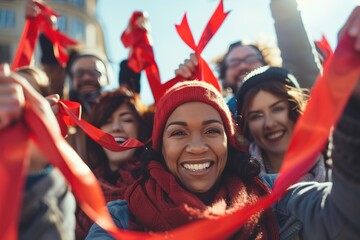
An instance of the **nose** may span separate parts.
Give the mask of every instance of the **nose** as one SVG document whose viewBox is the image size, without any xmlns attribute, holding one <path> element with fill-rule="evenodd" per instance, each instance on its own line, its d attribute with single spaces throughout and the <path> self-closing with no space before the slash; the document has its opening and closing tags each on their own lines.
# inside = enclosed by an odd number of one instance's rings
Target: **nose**
<svg viewBox="0 0 360 240">
<path fill-rule="evenodd" d="M 112 124 L 111 132 L 121 132 L 123 131 L 123 127 L 122 126 L 121 121 L 117 120 L 114 120 Z"/>
<path fill-rule="evenodd" d="M 204 141 L 202 137 L 198 136 L 193 136 L 188 144 L 186 148 L 186 151 L 189 153 L 196 154 L 200 154 L 205 152 L 208 151 L 208 146 L 205 141 Z"/>
<path fill-rule="evenodd" d="M 265 114 L 264 121 L 264 128 L 266 129 L 270 129 L 276 125 L 276 122 L 273 116 L 270 115 L 272 114 L 267 114 L 266 116 Z"/>
</svg>

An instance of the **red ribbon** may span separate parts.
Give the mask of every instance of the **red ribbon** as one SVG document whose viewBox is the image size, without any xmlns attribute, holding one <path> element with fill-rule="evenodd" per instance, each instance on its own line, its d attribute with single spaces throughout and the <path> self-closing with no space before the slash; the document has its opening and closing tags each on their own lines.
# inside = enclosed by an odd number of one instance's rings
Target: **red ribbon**
<svg viewBox="0 0 360 240">
<path fill-rule="evenodd" d="M 68 60 L 68 56 L 66 52 L 66 48 L 70 45 L 75 45 L 78 43 L 62 33 L 58 30 L 53 28 L 50 23 L 48 19 L 61 16 L 55 12 L 44 3 L 34 2 L 41 10 L 40 14 L 34 18 L 28 18 L 26 19 L 22 35 L 20 39 L 19 45 L 13 61 L 12 69 L 30 65 L 38 37 L 41 31 L 53 44 L 54 54 L 59 63 L 63 66 L 65 66 Z"/>
<path fill-rule="evenodd" d="M 52 112 L 47 103 L 27 82 L 20 79 L 13 79 L 13 81 L 19 83 L 23 88 L 26 100 L 26 106 L 24 112 L 24 121 L 19 123 L 0 132 L 0 155 L 1 159 L 0 164 L 0 209 L 6 218 L 0 219 L 0 232 L 3 239 L 17 239 L 18 223 L 18 218 L 25 175 L 28 155 L 27 148 L 28 142 L 30 135 L 42 152 L 54 166 L 59 168 L 69 183 L 80 207 L 89 217 L 117 238 L 124 237 L 128 239 L 134 239 L 143 238 L 149 235 L 144 233 L 129 233 L 117 229 L 112 220 L 105 206 L 105 201 L 100 187 L 95 177 L 91 171 L 83 161 L 69 145 L 62 136 Z"/>
<path fill-rule="evenodd" d="M 322 40 L 316 41 L 315 42 L 316 46 L 317 45 L 321 52 L 324 56 L 324 62 L 323 64 L 327 63 L 326 62 L 333 53 L 333 52 L 332 48 L 324 34 L 321 39 Z"/>
<path fill-rule="evenodd" d="M 221 92 L 221 88 L 217 79 L 208 65 L 200 55 L 203 50 L 208 43 L 220 27 L 225 19 L 229 12 L 224 13 L 223 1 L 221 0 L 217 8 L 207 24 L 197 45 L 196 45 L 188 23 L 186 13 L 184 16 L 180 25 L 176 25 L 176 29 L 178 33 L 184 42 L 193 50 L 194 50 L 199 60 L 199 70 L 196 78 L 201 79 L 211 84 L 216 87 Z"/>
<path fill-rule="evenodd" d="M 19 123 L 0 132 L 0 210 L 1 214 L 0 225 L 0 236 L 4 239 L 17 239 L 18 225 L 19 221 L 18 219 L 24 185 L 24 176 L 26 175 L 29 158 L 28 150 L 29 136 L 29 132 L 22 123 Z"/>
<path fill-rule="evenodd" d="M 176 77 L 163 84 L 161 82 L 158 67 L 154 58 L 151 44 L 149 43 L 148 36 L 145 30 L 142 29 L 138 30 L 133 26 L 133 30 L 130 32 L 124 31 L 122 35 L 121 39 L 125 47 L 132 47 L 132 52 L 129 58 L 129 65 L 134 71 L 139 72 L 144 69 L 146 73 L 153 96 L 156 104 L 168 89 L 177 83 L 186 80 L 179 77 Z M 204 30 L 197 46 L 196 45 L 187 20 L 186 13 L 180 25 L 176 25 L 176 28 L 180 36 L 189 47 L 195 51 L 199 60 L 199 70 L 196 78 L 208 82 L 216 87 L 221 92 L 221 88 L 217 79 L 208 65 L 200 55 L 203 50 L 222 24 L 229 12 L 225 13 L 223 7 L 223 1 L 221 0 L 218 6 Z M 135 16 L 137 12 L 135 11 L 130 22 L 134 22 Z M 143 59 L 139 56 L 152 56 Z"/>
<path fill-rule="evenodd" d="M 71 101 L 63 100 L 59 100 L 59 113 L 57 119 L 59 123 L 61 129 L 66 129 L 67 134 L 67 126 L 73 126 L 77 125 L 91 138 L 99 144 L 104 147 L 112 151 L 123 151 L 144 146 L 144 143 L 136 139 L 132 138 L 127 139 L 124 143 L 118 144 L 115 140 L 113 136 L 95 127 L 81 118 L 81 107 L 80 103 Z M 63 137 L 65 135 L 62 133 Z"/>
<path fill-rule="evenodd" d="M 272 193 L 253 205 L 248 206 L 229 215 L 212 220 L 204 220 L 164 233 L 143 233 L 123 231 L 116 228 L 107 212 L 100 188 L 94 176 L 88 168 L 62 137 L 54 119 L 49 118 L 51 110 L 42 111 L 37 107 L 41 104 L 37 95 L 26 83 L 20 82 L 24 89 L 27 105 L 24 115 L 25 126 L 21 123 L 0 132 L 0 179 L 0 209 L 2 213 L 6 213 L 7 218 L 0 219 L 0 235 L 6 239 L 16 239 L 18 210 L 20 202 L 26 163 L 26 149 L 29 133 L 53 165 L 58 167 L 71 185 L 74 193 L 81 207 L 87 215 L 115 237 L 130 239 L 144 238 L 151 239 L 183 239 L 187 238 L 206 239 L 223 239 L 230 236 L 254 213 L 268 207 L 282 195 L 290 185 L 296 182 L 310 168 L 326 142 L 331 128 L 338 120 L 345 105 L 360 74 L 360 56 L 353 51 L 354 40 L 346 35 L 341 40 L 334 54 L 325 66 L 323 75 L 316 82 L 311 94 L 310 100 L 303 116 L 299 118 L 295 127 L 287 154 Z M 8 192 L 11 187 L 11 194 Z M 320 107 L 322 111 L 317 111 Z"/>
<path fill-rule="evenodd" d="M 360 74 L 360 55 L 353 50 L 355 40 L 346 35 L 341 40 L 333 56 L 329 57 L 328 64 L 325 66 L 323 75 L 319 77 L 314 86 L 304 114 L 297 121 L 288 150 L 272 193 L 256 203 L 239 210 L 230 215 L 221 217 L 214 220 L 205 220 L 168 232 L 173 239 L 184 239 L 188 238 L 199 239 L 224 239 L 229 237 L 238 230 L 245 221 L 253 214 L 270 206 L 282 196 L 289 186 L 297 182 L 311 167 L 322 150 L 326 143 L 331 129 L 337 122 L 351 93 L 357 82 Z M 321 107 L 322 111 L 318 111 Z"/>
<path fill-rule="evenodd" d="M 136 25 L 136 20 L 140 17 L 145 17 L 142 12 L 135 11 L 132 15 L 130 21 L 130 25 L 128 29 L 123 32 L 121 36 L 121 40 L 125 47 L 130 49 L 130 54 L 128 60 L 128 66 L 134 71 L 139 73 L 145 69 L 149 84 L 154 97 L 155 103 L 160 98 L 158 91 L 161 91 L 161 83 L 159 71 L 155 60 L 152 45 L 149 34 L 146 29 L 141 28 Z"/>
</svg>

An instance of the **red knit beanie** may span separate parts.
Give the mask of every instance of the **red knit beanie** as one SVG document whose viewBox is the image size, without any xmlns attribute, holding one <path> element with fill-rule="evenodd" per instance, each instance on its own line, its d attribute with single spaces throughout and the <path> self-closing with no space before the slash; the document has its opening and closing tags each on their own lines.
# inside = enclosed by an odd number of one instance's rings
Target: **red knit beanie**
<svg viewBox="0 0 360 240">
<path fill-rule="evenodd" d="M 235 141 L 235 125 L 230 111 L 222 96 L 216 88 L 210 84 L 203 81 L 194 80 L 192 81 L 186 81 L 174 86 L 168 90 L 156 105 L 153 130 L 152 135 L 152 145 L 153 149 L 159 151 L 161 148 L 162 138 L 165 125 L 169 117 L 176 108 L 185 103 L 190 102 L 202 102 L 210 105 L 218 111 L 223 121 L 227 137 L 231 145 L 236 146 Z"/>
</svg>

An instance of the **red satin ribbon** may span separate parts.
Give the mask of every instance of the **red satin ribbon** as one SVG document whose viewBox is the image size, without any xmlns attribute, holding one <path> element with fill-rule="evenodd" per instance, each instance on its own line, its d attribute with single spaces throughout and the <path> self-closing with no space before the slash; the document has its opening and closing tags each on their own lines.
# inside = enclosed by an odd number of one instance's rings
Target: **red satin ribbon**
<svg viewBox="0 0 360 240">
<path fill-rule="evenodd" d="M 161 83 L 159 71 L 156 63 L 153 50 L 152 45 L 149 34 L 146 29 L 139 28 L 136 24 L 137 18 L 141 17 L 145 17 L 142 12 L 135 11 L 132 15 L 130 21 L 130 29 L 124 31 L 121 36 L 121 40 L 123 44 L 126 48 L 130 48 L 130 54 L 128 60 L 128 66 L 134 71 L 139 73 L 146 68 L 146 74 L 148 79 L 149 85 L 154 97 L 155 103 L 156 103 L 159 97 L 159 92 L 161 88 Z"/>
<path fill-rule="evenodd" d="M 62 33 L 58 30 L 53 28 L 50 24 L 49 19 L 52 17 L 59 17 L 60 15 L 55 12 L 44 3 L 35 2 L 41 11 L 36 18 L 28 18 L 26 19 L 22 35 L 20 39 L 19 45 L 12 65 L 12 69 L 30 65 L 38 37 L 41 31 L 53 44 L 54 54 L 59 63 L 63 66 L 65 66 L 68 60 L 68 56 L 65 49 L 70 45 L 75 45 L 78 43 Z"/>
<path fill-rule="evenodd" d="M 186 13 L 184 16 L 180 25 L 176 25 L 176 29 L 178 33 L 182 39 L 191 49 L 195 51 L 196 54 L 199 61 L 199 70 L 196 78 L 203 80 L 211 84 L 216 87 L 221 92 L 221 88 L 217 79 L 208 65 L 200 55 L 203 50 L 208 43 L 220 27 L 225 19 L 229 12 L 224 13 L 223 1 L 221 0 L 217 8 L 207 24 L 197 45 L 196 45 L 188 23 Z"/>
<path fill-rule="evenodd" d="M 62 137 L 59 130 L 53 120 L 47 118 L 50 113 L 46 114 L 38 109 L 38 100 L 33 92 L 22 82 L 26 96 L 28 108 L 24 112 L 26 129 L 21 123 L 9 129 L 0 132 L 0 152 L 2 159 L 0 163 L 0 209 L 7 213 L 7 218 L 0 220 L 0 232 L 5 239 L 16 239 L 17 223 L 17 217 L 21 196 L 25 167 L 26 144 L 29 130 L 38 145 L 52 163 L 60 169 L 71 185 L 74 193 L 82 209 L 101 226 L 115 237 L 130 239 L 144 238 L 151 239 L 183 239 L 187 238 L 206 239 L 223 239 L 230 236 L 254 213 L 269 206 L 281 196 L 291 184 L 295 183 L 311 166 L 326 142 L 331 128 L 336 123 L 359 76 L 360 57 L 353 50 L 353 39 L 345 35 L 341 40 L 334 54 L 329 60 L 324 69 L 324 74 L 317 81 L 313 89 L 309 103 L 303 116 L 299 118 L 295 127 L 291 142 L 279 175 L 272 193 L 257 203 L 239 210 L 230 215 L 213 220 L 204 220 L 164 233 L 147 233 L 129 232 L 116 229 L 105 207 L 105 202 L 96 179 L 88 168 Z M 7 149 L 11 149 L 12 154 L 8 154 Z M 7 191 L 11 188 L 11 195 Z M 322 111 L 317 111 L 320 107 Z"/>
<path fill-rule="evenodd" d="M 127 139 L 124 143 L 118 144 L 115 140 L 113 136 L 95 127 L 84 120 L 80 118 L 81 112 L 81 107 L 80 103 L 71 101 L 63 100 L 59 100 L 59 117 L 57 117 L 61 129 L 67 129 L 67 126 L 73 126 L 77 125 L 91 138 L 99 144 L 104 147 L 112 151 L 123 151 L 144 146 L 144 143 L 136 139 L 132 138 Z"/>
<path fill-rule="evenodd" d="M 19 123 L 0 132 L 0 210 L 1 215 L 0 222 L 0 235 L 2 239 L 17 239 L 18 223 L 19 210 L 20 210 L 24 182 L 23 180 L 26 174 L 29 158 L 28 149 L 29 137 L 29 133 L 22 123 Z"/>
<path fill-rule="evenodd" d="M 159 100 L 169 88 L 177 83 L 186 80 L 179 77 L 176 77 L 163 84 L 161 84 L 160 76 L 157 64 L 153 56 L 153 52 L 151 44 L 149 44 L 148 37 L 144 30 L 141 32 L 133 30 L 132 32 L 123 32 L 121 39 L 125 47 L 132 47 L 132 52 L 129 58 L 129 65 L 134 71 L 138 72 L 144 69 L 146 73 L 153 96 L 156 104 Z M 218 6 L 204 30 L 197 46 L 194 40 L 185 14 L 180 25 L 176 25 L 176 28 L 180 36 L 189 47 L 194 50 L 197 55 L 199 63 L 199 70 L 196 78 L 208 82 L 216 87 L 221 92 L 221 88 L 217 79 L 208 65 L 200 55 L 203 50 L 222 24 L 229 12 L 225 13 L 223 7 L 223 1 L 221 0 Z M 148 56 L 152 55 L 152 58 L 141 59 L 140 55 Z M 133 16 L 137 13 L 136 11 Z"/>
<path fill-rule="evenodd" d="M 51 108 L 41 107 L 47 104 L 42 98 L 27 82 L 23 81 L 13 80 L 21 85 L 24 90 L 26 101 L 26 105 L 24 113 L 24 121 L 17 124 L 0 132 L 0 156 L 2 160 L 0 162 L 0 209 L 4 217 L 0 219 L 0 232 L 3 239 L 17 239 L 18 223 L 18 218 L 22 195 L 28 155 L 27 146 L 30 136 L 52 164 L 60 169 L 62 173 L 69 183 L 79 205 L 88 216 L 113 235 L 118 238 L 123 237 L 127 239 L 138 239 L 150 235 L 143 233 L 129 233 L 125 231 L 118 230 L 114 224 L 105 206 L 105 201 L 100 187 L 95 177 L 91 171 L 72 148 L 68 144 L 62 136 L 56 120 L 52 116 Z"/>
<path fill-rule="evenodd" d="M 173 239 L 184 239 L 188 238 L 199 239 L 224 239 L 230 236 L 239 229 L 242 224 L 253 214 L 270 206 L 283 195 L 285 191 L 309 170 L 322 150 L 326 143 L 332 126 L 336 124 L 351 93 L 358 80 L 360 73 L 360 55 L 354 52 L 354 40 L 348 36 L 344 36 L 341 40 L 334 54 L 325 66 L 323 75 L 319 77 L 313 89 L 306 109 L 303 115 L 297 121 L 292 137 L 289 148 L 287 152 L 278 178 L 275 183 L 272 193 L 256 203 L 239 210 L 230 215 L 213 220 L 205 220 L 168 232 Z M 322 108 L 322 112 L 317 110 Z"/>
<path fill-rule="evenodd" d="M 326 35 L 322 35 L 322 36 L 321 40 L 315 42 L 315 43 L 318 47 L 324 56 L 324 61 L 323 66 L 329 58 L 333 53 L 333 51 L 330 44 L 325 36 Z"/>
</svg>

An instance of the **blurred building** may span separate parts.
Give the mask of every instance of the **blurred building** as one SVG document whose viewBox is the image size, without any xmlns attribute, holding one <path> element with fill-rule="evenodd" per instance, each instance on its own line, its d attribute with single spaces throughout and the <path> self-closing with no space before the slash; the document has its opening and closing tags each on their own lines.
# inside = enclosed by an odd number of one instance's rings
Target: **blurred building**
<svg viewBox="0 0 360 240">
<path fill-rule="evenodd" d="M 45 2 L 61 16 L 58 20 L 58 28 L 69 36 L 90 49 L 96 49 L 105 53 L 104 38 L 102 29 L 96 18 L 95 14 L 96 0 L 45 0 Z M 12 62 L 17 48 L 20 37 L 22 33 L 25 21 L 24 14 L 24 0 L 0 0 L 0 62 Z M 36 48 L 35 60 L 39 55 L 39 47 Z"/>
</svg>

